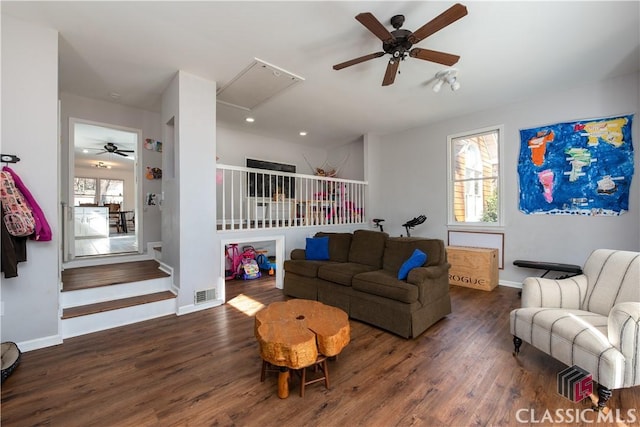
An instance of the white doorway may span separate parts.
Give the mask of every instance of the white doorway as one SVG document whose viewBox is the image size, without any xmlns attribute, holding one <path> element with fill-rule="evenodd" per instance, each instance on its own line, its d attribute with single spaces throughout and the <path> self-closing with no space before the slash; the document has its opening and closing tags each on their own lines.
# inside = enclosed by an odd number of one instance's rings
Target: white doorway
<svg viewBox="0 0 640 427">
<path fill-rule="evenodd" d="M 140 151 L 141 147 L 141 130 L 73 118 L 69 118 L 69 169 L 64 231 L 64 261 L 69 262 L 75 260 L 109 256 L 141 253 L 142 220 Z"/>
</svg>

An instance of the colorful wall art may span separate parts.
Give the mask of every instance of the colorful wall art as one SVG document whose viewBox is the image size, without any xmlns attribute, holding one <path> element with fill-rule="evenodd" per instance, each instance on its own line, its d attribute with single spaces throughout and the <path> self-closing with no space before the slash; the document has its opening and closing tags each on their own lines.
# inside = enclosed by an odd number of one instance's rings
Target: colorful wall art
<svg viewBox="0 0 640 427">
<path fill-rule="evenodd" d="M 151 151 L 162 152 L 162 142 L 148 138 L 144 140 L 144 148 Z"/>
<path fill-rule="evenodd" d="M 633 151 L 631 132 L 633 114 L 619 117 L 603 118 L 557 124 L 520 130 L 521 145 L 518 167 L 520 190 L 520 210 L 527 214 L 598 215 L 620 215 L 628 210 L 629 200 L 629 191 L 634 170 Z"/>
</svg>

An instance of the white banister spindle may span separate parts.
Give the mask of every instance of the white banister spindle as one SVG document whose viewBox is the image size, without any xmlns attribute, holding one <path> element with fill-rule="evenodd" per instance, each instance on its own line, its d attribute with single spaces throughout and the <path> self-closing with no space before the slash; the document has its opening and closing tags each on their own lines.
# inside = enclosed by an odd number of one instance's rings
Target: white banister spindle
<svg viewBox="0 0 640 427">
<path fill-rule="evenodd" d="M 365 188 L 367 182 L 318 176 L 271 171 L 218 164 L 217 172 L 221 171 L 220 191 L 218 191 L 218 204 L 220 211 L 218 230 L 250 230 L 254 229 L 315 226 L 328 226 L 346 224 L 365 223 Z"/>
</svg>

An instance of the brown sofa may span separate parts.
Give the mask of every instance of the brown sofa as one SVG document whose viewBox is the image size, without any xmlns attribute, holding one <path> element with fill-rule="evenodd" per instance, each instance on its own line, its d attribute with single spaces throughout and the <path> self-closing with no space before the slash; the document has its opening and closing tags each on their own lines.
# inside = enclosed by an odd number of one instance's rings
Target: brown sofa
<svg viewBox="0 0 640 427">
<path fill-rule="evenodd" d="M 353 233 L 317 233 L 316 237 L 329 236 L 329 261 L 306 260 L 304 249 L 293 249 L 289 260 L 284 261 L 284 293 L 289 296 L 315 300 L 343 309 L 350 317 L 373 325 L 407 338 L 418 336 L 430 326 L 451 312 L 448 278 L 449 265 L 447 261 L 444 241 L 437 239 L 398 237 L 390 238 L 387 233 L 368 230 L 357 230 Z M 402 264 L 411 256 L 415 249 L 419 249 L 427 254 L 427 260 L 424 265 L 410 271 L 406 280 L 397 280 L 397 274 Z"/>
</svg>

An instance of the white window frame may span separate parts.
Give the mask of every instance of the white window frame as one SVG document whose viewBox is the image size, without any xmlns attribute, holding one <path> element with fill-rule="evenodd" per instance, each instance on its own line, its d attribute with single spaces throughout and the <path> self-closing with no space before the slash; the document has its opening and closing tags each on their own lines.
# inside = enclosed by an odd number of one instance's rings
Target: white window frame
<svg viewBox="0 0 640 427">
<path fill-rule="evenodd" d="M 77 194 L 75 191 L 75 179 L 95 180 L 96 192 L 93 198 L 93 203 L 97 205 L 102 205 L 102 181 L 106 180 L 115 181 L 121 181 L 123 189 L 122 188 L 123 193 L 117 197 L 121 199 L 120 203 L 121 207 L 124 203 L 125 197 L 124 190 L 125 192 L 125 180 L 120 178 L 95 177 L 85 176 L 74 176 L 73 195 L 73 202 L 75 206 L 79 206 L 75 204 L 77 199 L 78 199 Z"/>
<path fill-rule="evenodd" d="M 447 196 L 448 224 L 448 228 L 463 228 L 495 230 L 504 227 L 505 223 L 504 201 L 505 197 L 504 177 L 505 173 L 504 156 L 504 125 L 495 125 L 450 135 L 447 138 L 447 181 L 448 185 Z M 480 222 L 461 222 L 455 220 L 454 211 L 454 172 L 455 172 L 452 146 L 454 141 L 461 138 L 472 137 L 480 134 L 484 134 L 497 131 L 498 135 L 497 141 L 498 143 L 498 177 L 497 181 L 498 191 L 498 221 L 494 223 Z"/>
</svg>

